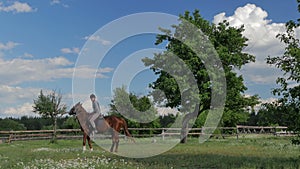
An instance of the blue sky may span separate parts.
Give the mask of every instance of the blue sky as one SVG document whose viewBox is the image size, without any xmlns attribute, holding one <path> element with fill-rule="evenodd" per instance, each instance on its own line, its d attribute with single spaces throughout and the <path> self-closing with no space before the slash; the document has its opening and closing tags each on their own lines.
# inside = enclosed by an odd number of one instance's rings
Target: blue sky
<svg viewBox="0 0 300 169">
<path fill-rule="evenodd" d="M 0 2 L 0 21 L 2 21 L 0 29 L 0 117 L 32 115 L 31 108 L 33 100 L 41 89 L 48 91 L 53 89 L 60 90 L 64 95 L 65 101 L 69 107 L 72 103 L 72 80 L 73 70 L 80 51 L 90 36 L 100 28 L 118 18 L 135 13 L 146 12 L 160 12 L 178 16 L 186 11 L 193 11 L 198 8 L 202 16 L 211 22 L 215 23 L 226 18 L 232 26 L 246 25 L 245 35 L 249 38 L 249 47 L 244 50 L 257 56 L 257 62 L 246 66 L 239 72 L 244 75 L 246 85 L 249 89 L 245 94 L 259 94 L 263 101 L 269 101 L 274 99 L 270 92 L 275 86 L 275 75 L 281 74 L 278 70 L 268 67 L 264 62 L 265 56 L 282 54 L 284 46 L 275 39 L 274 35 L 283 31 L 284 23 L 289 20 L 300 18 L 297 9 L 296 0 L 233 0 L 195 1 L 159 0 L 143 1 L 139 0 L 123 1 L 99 1 L 93 0 L 89 1 L 77 0 L 33 0 L 24 1 L 9 0 Z M 141 36 L 134 36 L 123 41 L 112 49 L 106 56 L 98 70 L 97 80 L 95 81 L 96 91 L 103 109 L 105 111 L 110 100 L 110 87 L 111 79 L 118 64 L 127 56 L 136 51 L 148 48 L 164 48 L 163 44 L 158 47 L 154 45 L 155 35 L 148 34 Z M 156 77 L 149 71 L 144 71 L 136 76 L 130 86 L 130 91 L 140 94 L 147 92 L 147 84 L 153 81 Z M 98 37 L 102 44 L 109 43 L 108 40 Z M 78 96 L 80 100 L 85 101 L 89 96 Z M 90 73 L 96 70 L 84 68 L 85 72 Z"/>
</svg>

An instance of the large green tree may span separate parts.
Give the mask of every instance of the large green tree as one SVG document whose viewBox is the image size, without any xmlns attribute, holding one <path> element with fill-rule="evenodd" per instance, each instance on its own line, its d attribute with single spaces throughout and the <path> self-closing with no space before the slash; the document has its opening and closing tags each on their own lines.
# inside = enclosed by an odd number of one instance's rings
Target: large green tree
<svg viewBox="0 0 300 169">
<path fill-rule="evenodd" d="M 297 39 L 295 31 L 298 29 L 299 30 L 300 23 L 300 19 L 298 19 L 298 22 L 294 21 L 290 21 L 286 23 L 286 33 L 278 34 L 277 37 L 281 42 L 285 44 L 285 51 L 283 55 L 274 57 L 268 57 L 267 63 L 273 65 L 278 68 L 282 70 L 284 76 L 278 77 L 276 82 L 281 86 L 273 90 L 273 94 L 279 96 L 278 102 L 273 103 L 279 111 L 285 114 L 286 121 L 288 121 L 288 125 L 290 129 L 296 132 L 300 133 L 300 46 L 299 39 Z M 297 0 L 298 4 L 298 10 L 300 13 L 300 0 Z"/>
<path fill-rule="evenodd" d="M 57 120 L 59 115 L 61 115 L 65 114 L 67 107 L 66 105 L 62 103 L 62 96 L 61 94 L 54 91 L 50 92 L 49 94 L 45 95 L 41 89 L 39 96 L 34 100 L 33 112 L 40 114 L 43 117 L 49 117 L 52 119 L 53 125 L 53 137 L 51 141 L 52 143 L 56 142 L 56 141 L 57 133 L 56 135 L 57 127 Z"/>
<path fill-rule="evenodd" d="M 187 22 L 191 23 L 203 32 L 204 36 L 200 38 L 208 37 L 209 40 L 219 56 L 222 63 L 226 78 L 227 92 L 225 110 L 221 125 L 226 126 L 233 126 L 239 123 L 246 121 L 249 114 L 246 107 L 252 107 L 259 102 L 257 96 L 245 97 L 243 94 L 247 88 L 244 84 L 243 77 L 235 72 L 245 64 L 255 61 L 255 57 L 242 51 L 247 45 L 247 38 L 242 35 L 244 28 L 243 26 L 237 28 L 229 26 L 229 23 L 225 21 L 216 25 L 209 22 L 201 17 L 198 10 L 195 10 L 191 15 L 188 11 L 183 15 L 179 16 L 181 23 L 178 25 L 174 25 L 173 27 L 175 31 L 172 35 L 171 30 L 162 29 L 162 34 L 158 35 L 156 43 L 157 44 L 167 43 L 166 50 L 160 54 L 155 54 L 154 58 L 147 58 L 143 59 L 144 64 L 151 67 L 151 68 L 158 77 L 155 82 L 151 83 L 150 87 L 154 89 L 152 93 L 155 102 L 160 103 L 166 103 L 165 105 L 173 108 L 177 108 L 182 112 L 187 114 L 183 121 L 185 121 L 183 127 L 186 128 L 185 123 L 196 116 L 191 114 L 195 114 L 198 115 L 212 108 L 210 104 L 212 96 L 211 93 L 212 85 L 219 85 L 217 84 L 211 84 L 210 77 L 206 67 L 202 60 L 189 47 L 186 43 L 199 48 L 203 48 L 201 55 L 209 59 L 210 56 L 207 51 L 211 51 L 210 46 L 198 40 L 194 41 L 193 40 L 184 43 L 179 39 L 183 39 L 188 36 L 193 36 L 193 32 L 189 31 Z M 163 62 L 171 55 L 170 53 L 174 54 L 185 63 L 195 77 L 199 93 L 196 93 L 194 89 L 191 89 L 188 95 L 196 95 L 200 104 L 199 109 L 195 108 L 194 113 L 186 113 L 189 112 L 193 112 L 193 110 L 187 110 L 192 105 L 181 103 L 181 94 L 179 86 L 175 78 L 168 72 L 163 70 L 164 64 L 171 64 L 168 62 Z M 181 68 L 168 66 L 177 71 Z M 182 143 L 187 140 L 183 137 Z"/>
</svg>

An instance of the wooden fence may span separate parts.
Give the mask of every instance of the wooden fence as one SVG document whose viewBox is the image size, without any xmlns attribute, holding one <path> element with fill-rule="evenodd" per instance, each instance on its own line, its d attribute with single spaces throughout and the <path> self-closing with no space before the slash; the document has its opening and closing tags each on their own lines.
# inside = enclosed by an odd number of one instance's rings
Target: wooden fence
<svg viewBox="0 0 300 169">
<path fill-rule="evenodd" d="M 278 126 L 274 127 L 268 126 L 243 126 L 239 125 L 235 127 L 218 127 L 212 136 L 224 138 L 230 136 L 236 136 L 238 140 L 240 135 L 251 134 L 271 134 L 277 136 L 285 135 L 286 136 L 294 134 L 291 132 L 287 131 L 287 127 L 283 126 Z M 50 139 L 52 138 L 53 130 L 26 130 L 24 131 L 0 131 L 0 143 L 7 142 L 9 143 L 13 141 L 24 140 L 37 140 Z M 167 137 L 173 137 L 180 138 L 181 128 L 127 128 L 132 133 L 133 137 L 160 137 L 164 140 Z M 82 139 L 82 133 L 80 129 L 57 129 L 57 139 Z M 214 129 L 216 128 L 188 128 L 188 136 L 196 136 L 205 135 L 207 130 Z"/>
<path fill-rule="evenodd" d="M 51 139 L 53 135 L 53 130 L 26 130 L 24 131 L 0 131 L 0 140 L 2 140 L 2 142 L 7 142 L 9 143 L 13 141 L 26 140 L 40 140 Z M 60 139 L 75 139 L 82 138 L 81 130 L 79 129 L 58 129 L 57 132 L 57 138 Z"/>
</svg>

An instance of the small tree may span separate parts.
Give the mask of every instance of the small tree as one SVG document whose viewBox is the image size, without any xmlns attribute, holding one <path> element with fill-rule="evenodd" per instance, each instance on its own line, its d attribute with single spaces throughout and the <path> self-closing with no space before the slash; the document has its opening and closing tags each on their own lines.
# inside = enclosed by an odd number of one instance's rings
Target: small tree
<svg viewBox="0 0 300 169">
<path fill-rule="evenodd" d="M 151 105 L 151 103 L 150 99 L 146 96 L 139 97 L 132 93 L 128 93 L 126 90 L 125 86 L 121 87 L 114 90 L 114 96 L 111 104 L 110 105 L 110 110 L 111 114 L 117 115 L 121 115 L 128 119 L 127 120 L 128 126 L 136 128 L 140 127 L 143 128 L 157 128 L 161 127 L 160 122 L 160 120 L 157 111 L 155 107 Z"/>
<path fill-rule="evenodd" d="M 51 142 L 51 143 L 55 143 L 56 141 L 57 136 L 56 132 L 57 128 L 57 119 L 59 115 L 63 115 L 66 111 L 67 108 L 66 105 L 61 103 L 62 97 L 62 95 L 53 90 L 52 92 L 47 95 L 44 94 L 42 90 L 41 89 L 39 96 L 34 101 L 33 112 L 40 114 L 41 116 L 51 118 L 51 119 L 53 123 L 53 136 Z"/>
</svg>

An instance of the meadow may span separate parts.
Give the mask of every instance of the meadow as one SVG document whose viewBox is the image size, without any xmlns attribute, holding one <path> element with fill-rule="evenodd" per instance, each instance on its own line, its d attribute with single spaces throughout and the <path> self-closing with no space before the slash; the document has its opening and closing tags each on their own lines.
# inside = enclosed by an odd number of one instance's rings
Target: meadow
<svg viewBox="0 0 300 169">
<path fill-rule="evenodd" d="M 18 141 L 8 144 L 4 143 L 0 145 L 0 168 L 26 168 L 30 169 L 39 168 L 95 168 L 106 169 L 110 168 L 147 169 L 167 168 L 171 169 L 180 168 L 189 168 L 193 169 L 198 168 L 260 168 L 300 168 L 300 146 L 296 146 L 291 144 L 290 138 L 269 136 L 253 136 L 249 137 L 244 137 L 237 140 L 235 138 L 217 139 L 211 139 L 200 145 L 197 138 L 189 139 L 188 144 L 179 144 L 172 149 L 162 154 L 148 158 L 128 158 L 109 153 L 94 143 L 94 151 L 82 151 L 81 140 L 59 140 L 57 144 L 49 144 L 49 140 L 37 141 Z M 125 147 L 127 143 L 121 139 L 120 151 L 122 151 L 122 146 Z M 150 144 L 155 148 L 156 144 L 163 144 L 158 139 L 158 142 Z"/>
</svg>

